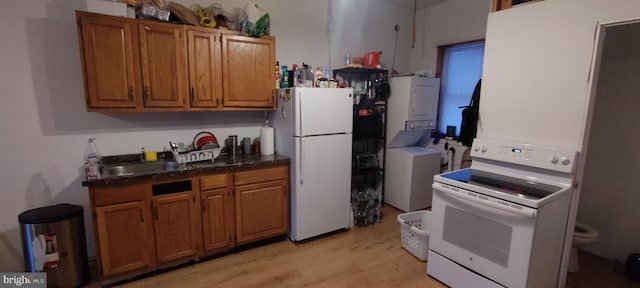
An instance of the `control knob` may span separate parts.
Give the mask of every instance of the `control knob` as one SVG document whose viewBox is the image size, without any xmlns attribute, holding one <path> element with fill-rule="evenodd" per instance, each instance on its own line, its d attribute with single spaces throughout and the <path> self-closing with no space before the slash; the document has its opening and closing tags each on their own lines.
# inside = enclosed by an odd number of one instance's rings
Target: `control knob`
<svg viewBox="0 0 640 288">
<path fill-rule="evenodd" d="M 484 153 L 488 150 L 486 146 L 483 146 L 481 151 Z"/>
<path fill-rule="evenodd" d="M 552 164 L 557 164 L 559 162 L 559 158 L 558 157 L 554 155 L 554 157 L 553 155 L 550 161 Z"/>
<path fill-rule="evenodd" d="M 475 147 L 474 145 L 474 151 L 477 152 L 480 150 L 480 147 L 476 145 Z"/>
<path fill-rule="evenodd" d="M 568 157 L 564 157 L 564 156 L 560 158 L 560 163 L 566 166 L 567 164 L 568 166 L 571 162 L 571 161 Z"/>
</svg>

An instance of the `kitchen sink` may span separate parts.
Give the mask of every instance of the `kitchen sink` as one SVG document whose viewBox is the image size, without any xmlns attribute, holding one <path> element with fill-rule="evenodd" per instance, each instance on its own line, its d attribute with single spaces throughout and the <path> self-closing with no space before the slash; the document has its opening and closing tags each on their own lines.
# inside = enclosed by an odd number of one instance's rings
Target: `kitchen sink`
<svg viewBox="0 0 640 288">
<path fill-rule="evenodd" d="M 135 163 L 116 165 L 108 165 L 103 168 L 103 176 L 126 176 L 138 174 L 147 174 L 156 173 L 175 170 L 180 167 L 178 163 L 172 161 L 170 162 L 153 162 Z"/>
</svg>

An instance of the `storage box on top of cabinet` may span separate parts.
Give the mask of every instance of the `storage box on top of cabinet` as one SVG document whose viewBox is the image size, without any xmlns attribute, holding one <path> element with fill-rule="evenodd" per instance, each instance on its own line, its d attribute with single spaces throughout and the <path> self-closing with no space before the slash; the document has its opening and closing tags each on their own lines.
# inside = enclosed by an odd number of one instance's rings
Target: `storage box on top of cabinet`
<svg viewBox="0 0 640 288">
<path fill-rule="evenodd" d="M 100 0 L 86 0 L 86 11 L 88 12 L 97 13 L 115 16 L 130 18 L 135 18 L 135 8 L 124 3 L 114 1 Z"/>
</svg>

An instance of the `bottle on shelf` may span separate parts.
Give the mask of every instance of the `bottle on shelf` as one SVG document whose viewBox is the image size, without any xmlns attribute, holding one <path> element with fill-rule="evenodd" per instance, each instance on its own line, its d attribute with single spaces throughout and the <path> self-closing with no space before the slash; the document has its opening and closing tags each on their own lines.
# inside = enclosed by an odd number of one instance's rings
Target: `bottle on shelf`
<svg viewBox="0 0 640 288">
<path fill-rule="evenodd" d="M 293 75 L 289 76 L 292 77 L 293 77 L 293 86 L 296 87 L 302 87 L 303 85 L 300 73 L 300 70 L 297 64 L 293 64 L 292 66 L 293 71 Z"/>
<path fill-rule="evenodd" d="M 281 88 L 280 79 L 280 68 L 279 61 L 276 61 L 275 70 L 275 85 L 276 89 L 277 89 Z"/>
<path fill-rule="evenodd" d="M 314 85 L 313 87 L 320 87 L 320 78 L 324 77 L 323 76 L 323 73 L 321 67 L 317 67 L 314 73 L 313 81 Z"/>
<path fill-rule="evenodd" d="M 100 179 L 101 173 L 100 174 L 101 162 L 102 158 L 94 142 L 95 138 L 90 138 L 87 143 L 85 150 L 85 171 L 87 180 Z"/>
<path fill-rule="evenodd" d="M 302 83 L 303 83 L 302 87 L 314 87 L 314 74 L 310 65 L 306 64 L 303 61 L 303 67 L 301 73 Z"/>
<path fill-rule="evenodd" d="M 288 66 L 284 65 L 282 65 L 282 79 L 281 83 L 280 88 L 289 88 L 289 77 Z"/>
</svg>

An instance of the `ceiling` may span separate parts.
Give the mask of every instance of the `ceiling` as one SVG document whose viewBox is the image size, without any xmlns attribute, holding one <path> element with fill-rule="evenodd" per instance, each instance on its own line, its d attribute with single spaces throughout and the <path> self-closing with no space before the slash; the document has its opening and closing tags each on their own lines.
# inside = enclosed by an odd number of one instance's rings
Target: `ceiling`
<svg viewBox="0 0 640 288">
<path fill-rule="evenodd" d="M 407 9 L 413 10 L 414 6 L 414 0 L 387 0 L 395 5 L 400 6 Z M 446 1 L 448 0 L 417 0 L 417 9 L 419 10 L 426 7 L 441 3 Z"/>
</svg>

